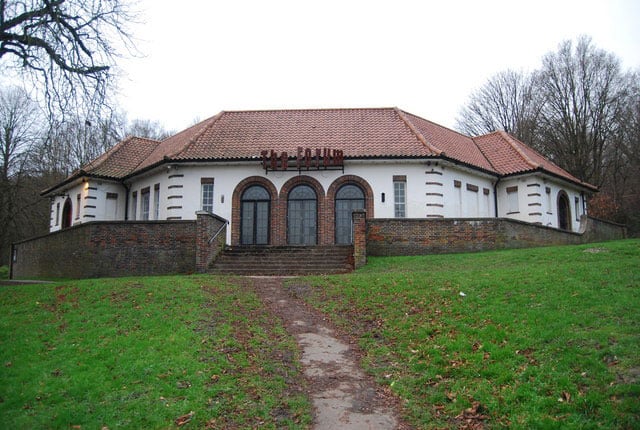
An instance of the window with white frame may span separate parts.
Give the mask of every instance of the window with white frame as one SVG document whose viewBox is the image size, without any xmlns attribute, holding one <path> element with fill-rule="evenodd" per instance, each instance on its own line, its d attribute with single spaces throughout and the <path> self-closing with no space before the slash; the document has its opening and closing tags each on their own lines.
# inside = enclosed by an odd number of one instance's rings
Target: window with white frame
<svg viewBox="0 0 640 430">
<path fill-rule="evenodd" d="M 394 196 L 394 217 L 398 218 L 402 218 L 406 217 L 406 176 L 393 176 Z"/>
<path fill-rule="evenodd" d="M 154 202 L 154 219 L 157 220 L 159 219 L 160 198 L 160 184 L 155 184 L 154 187 L 154 198 L 153 196 Z"/>
<path fill-rule="evenodd" d="M 518 186 L 506 187 L 507 196 L 508 214 L 515 213 L 519 213 Z"/>
<path fill-rule="evenodd" d="M 201 209 L 204 211 L 213 212 L 214 200 L 214 178 L 201 178 Z"/>
<path fill-rule="evenodd" d="M 580 208 L 579 199 L 580 198 L 576 197 L 574 199 L 574 205 L 575 211 L 574 209 L 576 220 L 577 221 L 581 220 L 580 219 Z"/>
<path fill-rule="evenodd" d="M 141 219 L 144 220 L 149 220 L 150 206 L 150 187 L 146 187 L 141 190 Z"/>
</svg>

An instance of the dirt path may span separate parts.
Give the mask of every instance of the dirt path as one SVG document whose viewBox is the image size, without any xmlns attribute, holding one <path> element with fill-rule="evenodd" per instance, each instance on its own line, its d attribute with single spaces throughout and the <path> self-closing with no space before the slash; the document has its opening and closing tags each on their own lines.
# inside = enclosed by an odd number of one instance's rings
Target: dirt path
<svg viewBox="0 0 640 430">
<path fill-rule="evenodd" d="M 359 368 L 359 354 L 355 346 L 340 336 L 324 315 L 312 309 L 283 288 L 283 279 L 279 277 L 251 277 L 255 290 L 267 308 L 282 320 L 289 333 L 296 337 L 302 352 L 301 362 L 310 388 L 310 394 L 315 409 L 314 430 L 337 429 L 404 429 L 409 428 L 400 422 L 395 412 L 397 408 L 397 400 L 390 394 L 386 392 Z"/>
</svg>

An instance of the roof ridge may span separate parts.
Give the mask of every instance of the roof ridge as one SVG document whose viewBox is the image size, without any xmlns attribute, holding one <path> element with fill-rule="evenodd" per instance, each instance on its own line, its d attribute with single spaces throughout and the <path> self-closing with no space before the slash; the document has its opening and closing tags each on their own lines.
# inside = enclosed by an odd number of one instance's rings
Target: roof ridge
<svg viewBox="0 0 640 430">
<path fill-rule="evenodd" d="M 502 138 L 506 140 L 509 145 L 521 156 L 523 160 L 533 168 L 536 169 L 541 167 L 541 165 L 531 160 L 529 156 L 523 151 L 521 147 L 517 144 L 516 139 L 511 136 L 503 130 L 499 130 L 493 133 L 498 133 Z"/>
<path fill-rule="evenodd" d="M 277 109 L 260 109 L 238 110 L 228 110 L 223 112 L 231 114 L 246 113 L 268 113 L 291 112 L 297 112 L 340 111 L 363 111 L 386 110 L 393 110 L 398 108 L 392 107 L 355 107 L 357 108 L 349 107 L 336 108 L 299 108 Z"/>
<path fill-rule="evenodd" d="M 83 172 L 88 173 L 90 169 L 94 169 L 98 167 L 113 155 L 119 152 L 125 145 L 137 136 L 129 135 L 122 140 L 118 142 L 110 148 L 100 156 L 90 161 L 85 165 L 80 167 L 76 172 Z"/>
<path fill-rule="evenodd" d="M 405 115 L 414 117 L 431 124 L 434 126 L 441 128 L 454 133 L 463 137 L 473 139 L 473 137 L 449 127 L 443 125 L 409 112 L 403 111 L 402 111 Z"/>
<path fill-rule="evenodd" d="M 409 128 L 412 132 L 422 144 L 437 155 L 442 155 L 443 151 L 429 143 L 411 121 L 408 119 L 403 111 L 396 107 L 393 107 L 394 110 L 401 119 Z"/>
<path fill-rule="evenodd" d="M 132 138 L 145 140 L 149 142 L 154 143 L 156 144 L 154 148 L 150 151 L 145 153 L 144 158 L 143 156 L 140 160 L 132 170 L 132 172 L 134 172 L 138 169 L 141 164 L 147 160 L 150 155 L 162 142 L 154 139 L 145 138 L 141 138 L 136 136 L 132 136 Z"/>
<path fill-rule="evenodd" d="M 498 169 L 487 155 L 483 149 L 483 147 L 476 142 L 476 140 L 488 135 L 484 135 L 482 136 L 470 137 L 470 138 L 473 143 L 478 149 L 484 158 L 489 164 L 496 173 L 500 174 L 500 172 Z"/>
<path fill-rule="evenodd" d="M 166 159 L 170 159 L 186 151 L 192 145 L 214 124 L 227 112 L 223 110 L 217 114 L 199 123 L 194 125 L 194 127 L 198 125 L 202 124 L 202 128 L 196 132 L 194 136 L 184 145 L 178 150 L 173 153 L 166 154 L 164 157 Z"/>
</svg>

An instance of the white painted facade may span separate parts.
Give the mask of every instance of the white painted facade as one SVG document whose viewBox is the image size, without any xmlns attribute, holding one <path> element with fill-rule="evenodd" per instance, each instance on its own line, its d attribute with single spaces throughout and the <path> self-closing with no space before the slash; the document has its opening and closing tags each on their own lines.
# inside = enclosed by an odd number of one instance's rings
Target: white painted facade
<svg viewBox="0 0 640 430">
<path fill-rule="evenodd" d="M 585 213 L 585 199 L 579 187 L 571 183 L 540 172 L 505 178 L 443 160 L 396 160 L 346 160 L 344 170 L 272 171 L 266 173 L 259 162 L 215 162 L 163 164 L 149 171 L 121 182 L 86 177 L 59 188 L 57 194 L 51 198 L 51 215 L 50 232 L 64 228 L 65 204 L 70 205 L 71 225 L 98 220 L 154 220 L 195 219 L 197 211 L 201 210 L 201 183 L 203 178 L 213 178 L 213 213 L 232 222 L 232 198 L 238 184 L 249 177 L 260 177 L 270 182 L 279 193 L 286 182 L 299 175 L 311 177 L 320 183 L 325 194 L 331 185 L 343 175 L 353 175 L 367 182 L 373 193 L 374 218 L 395 218 L 394 178 L 405 180 L 406 199 L 405 218 L 466 218 L 503 217 L 559 228 L 558 208 L 559 196 L 565 196 L 571 222 L 567 229 L 578 231 L 580 215 Z M 143 211 L 144 199 L 148 199 L 148 216 Z M 227 243 L 231 241 L 231 229 L 228 229 Z"/>
</svg>

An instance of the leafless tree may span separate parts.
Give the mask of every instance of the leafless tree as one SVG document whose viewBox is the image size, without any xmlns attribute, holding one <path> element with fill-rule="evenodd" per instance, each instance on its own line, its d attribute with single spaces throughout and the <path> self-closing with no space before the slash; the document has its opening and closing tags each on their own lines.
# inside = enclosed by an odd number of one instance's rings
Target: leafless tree
<svg viewBox="0 0 640 430">
<path fill-rule="evenodd" d="M 120 132 L 125 126 L 125 120 L 123 115 L 114 110 L 104 111 L 107 115 L 99 116 L 92 116 L 87 114 L 79 115 L 67 115 L 61 118 L 50 121 L 49 126 L 42 143 L 38 148 L 37 164 L 39 165 L 39 172 L 67 176 L 112 147 L 122 138 Z"/>
<path fill-rule="evenodd" d="M 7 181 L 12 177 L 23 172 L 29 151 L 36 141 L 38 132 L 41 128 L 38 107 L 29 97 L 25 91 L 18 87 L 9 87 L 0 90 L 0 180 Z"/>
<path fill-rule="evenodd" d="M 165 129 L 159 122 L 146 119 L 134 119 L 128 123 L 123 138 L 129 135 L 157 140 L 162 140 L 173 134 L 173 133 Z"/>
<path fill-rule="evenodd" d="M 32 176 L 31 153 L 37 145 L 41 137 L 42 124 L 41 119 L 41 113 L 36 103 L 32 101 L 24 90 L 16 87 L 10 87 L 0 90 L 0 265 L 7 262 L 9 250 L 8 246 L 13 241 L 37 231 L 37 226 L 47 223 L 47 214 L 42 212 L 42 202 L 34 188 L 35 181 Z M 30 219 L 36 214 L 41 219 L 36 221 Z M 22 222 L 28 218 L 31 222 Z"/>
<path fill-rule="evenodd" d="M 456 128 L 470 135 L 480 135 L 499 130 L 504 130 L 530 145 L 535 145 L 535 139 L 541 102 L 537 97 L 534 75 L 508 70 L 499 73 L 490 78 L 482 87 L 471 95 L 468 104 L 460 110 Z"/>
<path fill-rule="evenodd" d="M 619 60 L 612 53 L 596 48 L 588 37 L 580 37 L 575 45 L 570 41 L 563 42 L 557 51 L 545 55 L 540 73 L 539 90 L 544 100 L 540 118 L 542 132 L 541 136 L 547 154 L 571 173 L 598 186 L 604 183 L 608 168 L 607 161 L 608 151 L 612 146 L 630 102 L 631 90 L 631 76 L 622 72 Z"/>
<path fill-rule="evenodd" d="M 113 83 L 115 60 L 125 48 L 132 52 L 134 47 L 127 25 L 135 18 L 126 0 L 1 0 L 0 5 L 0 69 L 6 75 L 12 72 L 25 76 L 39 86 L 51 111 L 67 112 L 73 107 L 82 105 L 87 106 L 103 104 Z"/>
<path fill-rule="evenodd" d="M 482 134 L 502 128 L 532 146 L 576 176 L 601 188 L 601 197 L 593 204 L 603 213 L 612 213 L 610 205 L 615 208 L 615 220 L 627 223 L 631 231 L 640 233 L 640 217 L 634 214 L 640 213 L 640 196 L 637 191 L 640 186 L 640 72 L 624 72 L 617 57 L 613 54 L 595 47 L 589 37 L 583 36 L 575 42 L 563 41 L 556 51 L 544 55 L 541 68 L 528 75 L 507 71 L 495 75 L 479 90 L 471 95 L 469 104 L 462 109 L 457 124 L 458 129 L 472 135 Z"/>
</svg>

